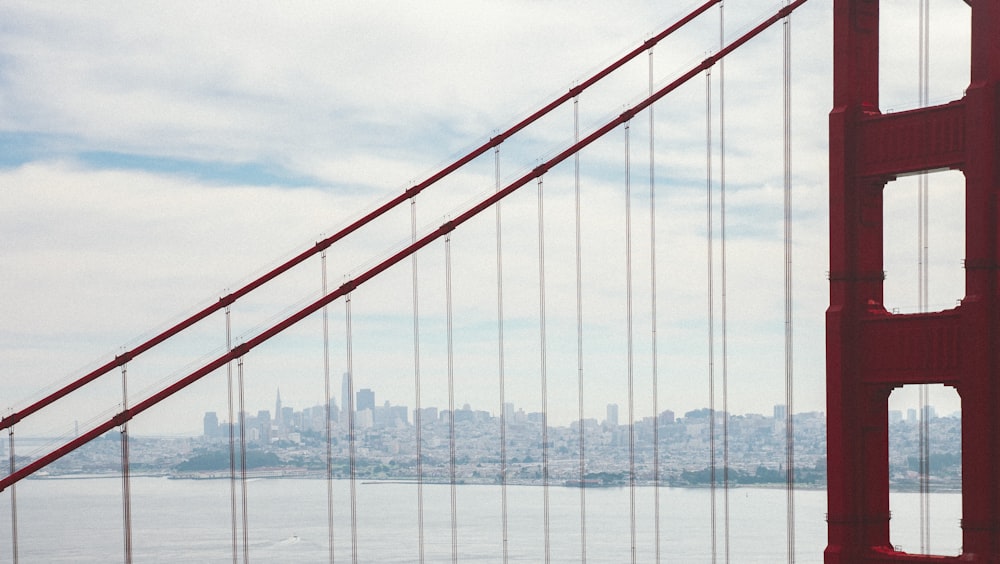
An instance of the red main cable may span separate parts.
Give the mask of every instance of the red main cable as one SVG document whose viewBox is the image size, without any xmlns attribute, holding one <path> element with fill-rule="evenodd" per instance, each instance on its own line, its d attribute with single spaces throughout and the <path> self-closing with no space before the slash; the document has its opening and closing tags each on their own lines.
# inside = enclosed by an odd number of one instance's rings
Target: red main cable
<svg viewBox="0 0 1000 564">
<path fill-rule="evenodd" d="M 636 113 L 640 112 L 715 64 L 724 57 L 775 23 L 786 17 L 808 0 L 796 0 L 731 43 L 630 109 L 518 179 L 439 227 L 323 297 L 160 391 L 117 415 L 10 474 L 0 479 L 0 492 L 19 481 L 150 408 L 233 360 L 237 360 L 253 349 L 354 290 L 359 286 L 491 207 L 504 198 L 634 117 Z"/>
<path fill-rule="evenodd" d="M 413 186 L 329 237 L 324 239 L 242 287 L 130 350 L 118 355 L 112 360 L 24 408 L 0 419 L 0 430 L 10 427 L 25 418 L 73 392 L 197 323 L 301 263 L 401 204 L 496 146 L 579 94 L 673 33 L 722 0 L 709 0 L 696 9 L 625 55 L 526 118 L 486 142 L 420 183 Z"/>
</svg>

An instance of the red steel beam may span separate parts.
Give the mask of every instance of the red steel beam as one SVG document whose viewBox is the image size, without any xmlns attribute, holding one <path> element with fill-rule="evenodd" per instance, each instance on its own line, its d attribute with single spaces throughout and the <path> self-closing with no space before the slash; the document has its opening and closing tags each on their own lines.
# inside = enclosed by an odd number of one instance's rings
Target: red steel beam
<svg viewBox="0 0 1000 564">
<path fill-rule="evenodd" d="M 727 55 L 790 14 L 808 0 L 797 0 L 781 8 L 778 12 L 636 105 L 531 171 L 434 230 L 328 294 L 179 380 L 70 441 L 0 479 L 0 492 L 14 484 L 107 432 L 119 426 L 216 370 L 235 360 L 360 286 L 494 205 L 518 189 L 529 183 L 629 120 L 637 114 L 704 71 L 710 68 Z"/>
<path fill-rule="evenodd" d="M 324 239 L 242 287 L 144 342 L 132 349 L 118 355 L 112 360 L 22 409 L 0 419 L 0 430 L 8 428 L 116 368 L 203 320 L 279 276 L 381 216 L 467 164 L 570 100 L 695 19 L 721 0 L 708 0 L 690 13 L 567 92 L 418 184 L 406 190 L 329 237 Z"/>
<path fill-rule="evenodd" d="M 959 100 L 948 104 L 889 114 L 866 115 L 859 122 L 860 133 L 857 153 L 854 158 L 858 164 L 858 175 L 863 177 L 892 176 L 932 170 L 961 168 L 964 164 L 966 152 L 965 142 L 966 110 L 964 101 Z"/>
</svg>

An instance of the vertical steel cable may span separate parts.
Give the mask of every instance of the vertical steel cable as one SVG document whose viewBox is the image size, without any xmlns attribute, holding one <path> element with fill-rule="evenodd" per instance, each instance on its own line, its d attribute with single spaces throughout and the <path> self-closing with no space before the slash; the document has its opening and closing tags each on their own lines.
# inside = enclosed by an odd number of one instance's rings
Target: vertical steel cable
<svg viewBox="0 0 1000 564">
<path fill-rule="evenodd" d="M 649 197 L 650 219 L 650 280 L 651 302 L 651 353 L 653 425 L 653 465 L 655 562 L 659 563 L 661 557 L 660 500 L 659 438 L 658 377 L 657 324 L 656 220 L 655 191 L 655 152 L 654 105 L 648 108 L 649 116 Z M 649 49 L 648 63 L 649 95 L 653 94 L 654 60 L 653 49 Z"/>
<path fill-rule="evenodd" d="M 233 385 L 232 362 L 227 362 L 228 425 L 230 480 L 231 525 L 232 539 L 232 556 L 233 564 L 238 564 L 238 541 L 236 477 L 235 427 L 235 419 L 233 395 Z M 225 309 L 226 343 L 227 352 L 232 350 L 231 339 L 231 306 L 227 305 Z"/>
<path fill-rule="evenodd" d="M 920 521 L 920 549 L 922 554 L 930 554 L 929 521 L 929 454 L 928 393 L 929 389 L 927 384 L 919 384 L 920 419 L 919 424 L 919 481 Z"/>
<path fill-rule="evenodd" d="M 509 556 L 508 535 L 508 501 L 507 478 L 507 447 L 506 392 L 504 346 L 504 310 L 503 297 L 502 222 L 501 202 L 497 202 L 495 210 L 496 214 L 497 305 L 498 333 L 498 367 L 500 410 L 500 470 L 501 494 L 502 548 L 503 563 L 507 564 Z M 496 187 L 497 191 L 501 190 L 499 146 L 494 149 L 494 168 Z"/>
<path fill-rule="evenodd" d="M 539 175 L 537 179 L 538 233 L 539 298 L 540 352 L 540 375 L 542 410 L 541 446 L 543 493 L 544 561 L 548 564 L 551 560 L 550 531 L 549 467 L 548 423 L 547 370 L 546 313 L 545 254 L 544 232 L 543 177 Z"/>
<path fill-rule="evenodd" d="M 918 298 L 920 311 L 926 313 L 928 306 L 928 261 L 928 226 L 927 173 L 921 173 L 918 177 L 919 182 L 918 195 L 918 282 L 919 294 Z M 929 102 L 929 0 L 920 0 L 919 8 L 920 12 L 919 23 L 919 105 L 924 108 Z"/>
<path fill-rule="evenodd" d="M 586 472 L 584 406 L 583 332 L 582 278 L 581 209 L 580 172 L 579 151 L 574 156 L 575 218 L 575 241 L 576 287 L 577 341 L 578 408 L 579 436 L 580 525 L 581 564 L 586 564 L 587 560 L 586 492 Z M 579 98 L 574 96 L 574 143 L 579 140 Z"/>
<path fill-rule="evenodd" d="M 418 552 L 419 562 L 422 564 L 425 560 L 424 525 L 424 506 L 422 446 L 422 405 L 420 361 L 419 314 L 418 271 L 418 263 L 417 254 L 413 253 L 411 257 L 412 275 L 413 338 L 414 353 L 415 431 L 415 438 L 417 485 Z M 411 239 L 415 241 L 417 236 L 416 213 L 416 199 L 411 197 Z"/>
<path fill-rule="evenodd" d="M 724 561 L 728 563 L 730 559 L 730 511 L 729 488 L 729 432 L 727 322 L 727 264 L 726 245 L 727 241 L 726 226 L 726 174 L 725 117 L 725 58 L 719 61 L 719 178 L 720 200 L 720 305 L 722 380 L 721 386 L 722 402 L 723 478 Z M 720 50 L 725 47 L 724 0 L 719 5 L 719 34 Z"/>
<path fill-rule="evenodd" d="M 453 310 L 451 256 L 451 233 L 445 236 L 446 311 L 447 361 L 448 396 L 449 408 L 449 475 L 450 497 L 451 537 L 451 554 L 453 563 L 458 563 L 458 545 L 457 488 L 456 484 L 457 480 L 455 407 L 454 394 L 454 360 L 453 337 Z"/>
<path fill-rule="evenodd" d="M 785 409 L 786 527 L 787 556 L 789 564 L 795 563 L 795 501 L 794 495 L 795 473 L 794 442 L 793 315 L 792 224 L 791 160 L 792 156 L 791 121 L 791 23 L 789 15 L 783 22 L 783 109 L 784 173 L 783 177 L 784 193 L 784 295 L 785 317 Z"/>
<path fill-rule="evenodd" d="M 244 360 L 242 356 L 237 361 L 239 416 L 240 469 L 242 530 L 242 548 L 244 564 L 249 564 L 248 544 L 249 546 L 248 527 L 247 482 L 246 445 L 245 387 L 244 382 Z"/>
<path fill-rule="evenodd" d="M 348 384 L 348 403 L 349 407 L 348 418 L 350 494 L 351 535 L 352 563 L 356 564 L 358 560 L 357 513 L 357 475 L 356 432 L 353 371 L 352 296 L 349 292 L 345 297 L 346 323 L 346 344 Z"/>
<path fill-rule="evenodd" d="M 920 545 L 922 554 L 930 554 L 929 453 L 929 388 L 927 384 L 919 384 L 919 400 L 921 414 L 919 432 Z M 921 173 L 918 177 L 918 224 L 919 312 L 927 312 L 929 307 L 929 270 L 928 239 L 929 235 L 928 178 L 927 173 Z M 929 103 L 929 0 L 919 0 L 919 103 L 922 108 Z"/>
<path fill-rule="evenodd" d="M 630 554 L 632 563 L 636 563 L 636 515 L 635 498 L 636 482 L 635 475 L 634 398 L 634 360 L 632 294 L 632 243 L 630 164 L 630 121 L 625 121 L 624 125 L 625 157 L 625 248 L 626 266 L 625 270 L 626 284 L 627 367 L 628 421 L 629 492 L 630 502 Z"/>
<path fill-rule="evenodd" d="M 716 431 L 714 356 L 714 297 L 713 216 L 712 179 L 712 120 L 711 67 L 706 72 L 706 159 L 707 163 L 706 198 L 707 217 L 706 221 L 707 257 L 707 302 L 708 346 L 709 413 L 710 489 L 711 548 L 713 564 L 717 561 L 716 443 Z"/>
<path fill-rule="evenodd" d="M 325 408 L 325 428 L 326 470 L 328 533 L 328 554 L 329 562 L 333 564 L 335 557 L 334 532 L 333 485 L 332 425 L 332 414 L 330 376 L 329 319 L 328 306 L 324 306 L 322 310 L 323 352 Z M 322 293 L 325 297 L 328 292 L 327 265 L 327 252 L 325 248 L 321 253 L 321 271 Z"/>
<path fill-rule="evenodd" d="M 919 312 L 926 312 L 928 304 L 928 237 L 927 180 L 927 173 L 921 173 L 918 177 L 918 294 Z M 920 0 L 919 7 L 919 92 L 919 104 L 922 108 L 928 104 L 929 52 L 929 0 Z"/>
<path fill-rule="evenodd" d="M 130 481 L 129 470 L 130 465 L 129 458 L 129 445 L 128 424 L 127 419 L 121 423 L 120 429 L 121 451 L 122 481 L 123 538 L 124 558 L 126 563 L 132 563 L 132 535 Z M 121 368 L 122 396 L 122 412 L 127 414 L 128 408 L 127 377 L 127 364 L 122 364 Z"/>
<path fill-rule="evenodd" d="M 10 486 L 11 510 L 11 516 L 12 558 L 14 564 L 19 563 L 18 544 L 17 516 L 16 485 Z M 13 474 L 16 469 L 15 444 L 14 435 L 14 426 L 8 427 L 9 455 L 9 463 L 10 473 Z"/>
</svg>

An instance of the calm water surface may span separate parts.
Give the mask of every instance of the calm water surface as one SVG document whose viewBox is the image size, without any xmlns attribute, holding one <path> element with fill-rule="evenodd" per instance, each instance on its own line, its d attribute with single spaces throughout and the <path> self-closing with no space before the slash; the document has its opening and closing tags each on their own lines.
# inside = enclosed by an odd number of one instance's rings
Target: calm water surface
<svg viewBox="0 0 1000 564">
<path fill-rule="evenodd" d="M 19 556 L 21 562 L 117 562 L 123 560 L 121 482 L 117 478 L 27 480 L 17 487 Z M 163 478 L 133 478 L 132 485 L 133 554 L 135 562 L 232 562 L 233 539 L 229 480 L 171 480 Z M 247 529 L 249 560 L 257 562 L 328 562 L 327 485 L 320 479 L 260 479 L 247 482 Z M 358 562 L 416 562 L 419 554 L 416 484 L 356 483 L 357 529 L 351 526 L 350 481 L 334 481 L 334 545 L 336 562 L 351 562 L 355 548 Z M 731 562 L 786 562 L 786 493 L 779 489 L 736 488 L 729 491 L 728 548 Z M 660 549 L 662 562 L 711 563 L 712 541 L 711 492 L 707 489 L 660 489 Z M 456 487 L 457 541 L 461 562 L 502 562 L 503 554 L 501 487 L 464 485 Z M 631 560 L 632 520 L 629 488 L 586 489 L 586 557 L 589 562 L 627 562 Z M 539 562 L 545 558 L 544 488 L 530 486 L 508 486 L 508 561 Z M 581 490 L 554 485 L 548 489 L 550 523 L 548 535 L 552 563 L 580 562 L 584 548 L 581 538 Z M 795 494 L 796 562 L 821 562 L 826 540 L 825 491 L 798 490 Z M 424 553 L 427 563 L 452 560 L 450 486 L 424 485 Z M 932 551 L 941 554 L 957 554 L 960 549 L 960 495 L 932 494 Z M 655 490 L 646 486 L 635 489 L 635 547 L 637 562 L 655 562 Z M 915 493 L 893 494 L 893 542 L 911 551 L 919 550 L 918 497 Z M 0 562 L 12 562 L 9 491 L 0 496 Z M 725 495 L 716 491 L 716 549 L 721 561 L 726 549 Z M 242 548 L 242 526 L 239 522 L 238 545 Z"/>
</svg>

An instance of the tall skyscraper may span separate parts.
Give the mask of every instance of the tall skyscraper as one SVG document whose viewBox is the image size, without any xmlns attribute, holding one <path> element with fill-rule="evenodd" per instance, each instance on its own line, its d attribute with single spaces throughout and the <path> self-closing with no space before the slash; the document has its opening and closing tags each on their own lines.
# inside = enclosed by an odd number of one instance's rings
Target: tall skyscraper
<svg viewBox="0 0 1000 564">
<path fill-rule="evenodd" d="M 607 413 L 606 422 L 610 425 L 618 426 L 618 404 L 607 404 Z"/>
</svg>

